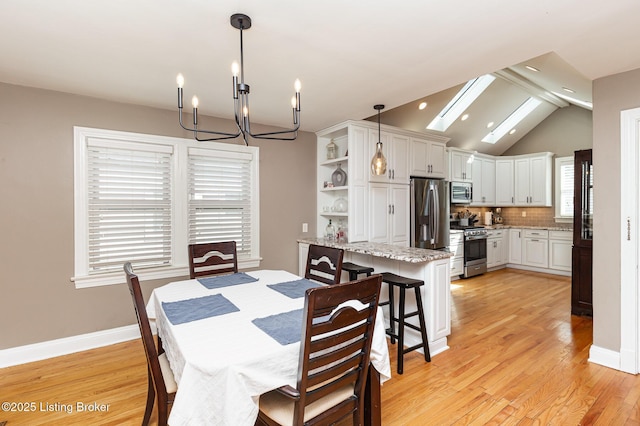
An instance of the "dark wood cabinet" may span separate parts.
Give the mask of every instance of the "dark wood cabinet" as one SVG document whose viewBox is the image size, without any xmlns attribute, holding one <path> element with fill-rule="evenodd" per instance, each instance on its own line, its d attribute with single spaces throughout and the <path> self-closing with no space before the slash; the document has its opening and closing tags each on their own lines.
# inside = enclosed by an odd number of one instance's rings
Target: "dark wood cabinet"
<svg viewBox="0 0 640 426">
<path fill-rule="evenodd" d="M 592 150 L 581 150 L 575 152 L 574 161 L 574 214 L 572 260 L 572 282 L 571 313 L 575 315 L 592 315 L 592 253 L 593 231 L 593 182 L 594 184 L 592 157 Z"/>
</svg>

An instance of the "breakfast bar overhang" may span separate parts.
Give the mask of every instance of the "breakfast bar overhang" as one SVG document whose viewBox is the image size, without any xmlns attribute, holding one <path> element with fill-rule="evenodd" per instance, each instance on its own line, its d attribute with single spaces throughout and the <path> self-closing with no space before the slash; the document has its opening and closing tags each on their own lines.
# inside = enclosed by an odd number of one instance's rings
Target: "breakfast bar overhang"
<svg viewBox="0 0 640 426">
<path fill-rule="evenodd" d="M 421 287 L 421 293 L 427 326 L 428 338 L 431 355 L 435 355 L 448 349 L 447 337 L 451 332 L 451 297 L 450 274 L 450 259 L 453 254 L 445 250 L 433 250 L 398 246 L 389 244 L 365 242 L 343 243 L 328 241 L 323 238 L 299 238 L 298 242 L 299 252 L 299 275 L 304 276 L 308 248 L 310 244 L 344 249 L 344 261 L 374 268 L 374 273 L 390 272 L 403 276 L 423 280 L 425 285 Z M 405 346 L 411 346 L 420 343 L 420 333 L 410 329 L 406 329 Z M 415 298 L 408 293 L 406 302 L 408 311 L 415 308 Z M 381 294 L 381 301 L 387 300 L 388 290 L 384 282 Z M 388 326 L 389 311 L 385 306 L 385 320 Z M 343 281 L 348 281 L 348 274 L 343 270 Z"/>
</svg>

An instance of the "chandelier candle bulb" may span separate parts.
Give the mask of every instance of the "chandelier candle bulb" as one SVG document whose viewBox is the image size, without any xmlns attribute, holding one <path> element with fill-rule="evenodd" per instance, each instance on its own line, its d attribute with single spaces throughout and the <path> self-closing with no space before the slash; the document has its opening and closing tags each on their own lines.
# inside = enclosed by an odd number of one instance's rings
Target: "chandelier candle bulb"
<svg viewBox="0 0 640 426">
<path fill-rule="evenodd" d="M 193 113 L 193 122 L 194 126 L 197 126 L 197 110 L 199 102 L 197 97 L 195 96 L 194 95 L 192 99 Z"/>
</svg>

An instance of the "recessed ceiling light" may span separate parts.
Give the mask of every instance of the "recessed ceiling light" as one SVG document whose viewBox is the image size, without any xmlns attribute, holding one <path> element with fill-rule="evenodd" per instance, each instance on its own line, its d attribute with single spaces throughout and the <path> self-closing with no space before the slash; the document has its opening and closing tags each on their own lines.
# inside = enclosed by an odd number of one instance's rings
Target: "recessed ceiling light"
<svg viewBox="0 0 640 426">
<path fill-rule="evenodd" d="M 421 102 L 419 105 L 419 110 L 424 110 L 427 106 L 427 102 Z"/>
<path fill-rule="evenodd" d="M 539 72 L 540 70 L 532 66 L 528 65 L 526 65 L 525 68 L 529 69 L 531 71 L 535 72 Z"/>
<path fill-rule="evenodd" d="M 469 114 L 464 114 L 463 116 L 462 114 L 461 121 L 464 121 L 468 119 L 469 118 Z"/>
<path fill-rule="evenodd" d="M 562 89 L 567 92 L 571 93 L 575 93 L 575 91 L 569 88 L 565 87 L 562 88 Z"/>
<path fill-rule="evenodd" d="M 516 131 L 515 127 L 514 129 L 513 129 L 508 133 L 511 135 L 515 133 Z"/>
<path fill-rule="evenodd" d="M 487 125 L 487 128 L 489 128 L 493 127 L 494 123 L 493 120 L 491 123 L 490 121 Z"/>
</svg>

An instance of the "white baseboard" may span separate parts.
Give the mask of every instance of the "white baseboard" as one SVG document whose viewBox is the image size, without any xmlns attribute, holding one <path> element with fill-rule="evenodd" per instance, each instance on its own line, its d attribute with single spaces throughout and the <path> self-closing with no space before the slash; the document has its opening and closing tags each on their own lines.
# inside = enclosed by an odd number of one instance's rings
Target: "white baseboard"
<svg viewBox="0 0 640 426">
<path fill-rule="evenodd" d="M 603 348 L 593 345 L 591 345 L 589 353 L 589 357 L 588 361 L 597 364 L 617 370 L 621 370 L 620 359 L 620 353 L 618 352 Z"/>
<path fill-rule="evenodd" d="M 506 266 L 509 268 L 538 272 L 556 275 L 566 276 L 571 277 L 571 271 L 565 271 L 553 269 L 544 268 L 527 266 L 527 265 L 516 264 L 508 263 Z"/>
<path fill-rule="evenodd" d="M 140 333 L 137 324 L 127 326 L 65 338 L 1 350 L 0 351 L 0 368 L 23 364 L 100 347 L 140 338 Z"/>
</svg>

